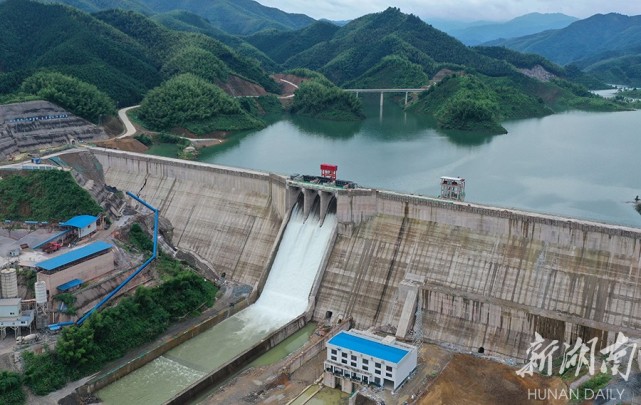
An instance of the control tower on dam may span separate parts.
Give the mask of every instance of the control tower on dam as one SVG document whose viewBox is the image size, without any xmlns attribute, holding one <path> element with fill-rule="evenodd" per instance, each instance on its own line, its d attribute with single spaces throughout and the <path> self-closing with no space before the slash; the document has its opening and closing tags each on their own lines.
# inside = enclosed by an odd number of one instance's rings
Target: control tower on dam
<svg viewBox="0 0 641 405">
<path fill-rule="evenodd" d="M 218 273 L 226 272 L 228 278 L 262 288 L 277 241 L 277 236 L 295 202 L 310 206 L 317 200 L 324 206 L 335 206 L 338 233 L 321 277 L 311 293 L 315 296 L 314 318 L 320 321 L 338 322 L 352 316 L 358 328 L 377 327 L 402 338 L 451 343 L 463 348 L 524 358 L 536 331 L 544 337 L 565 342 L 598 337 L 600 347 L 614 342 L 615 334 L 622 331 L 626 336 L 641 337 L 641 230 L 558 217 L 362 188 L 344 189 L 297 182 L 272 174 L 94 148 L 90 149 L 103 168 L 107 184 L 122 189 L 139 190 L 141 197 L 158 207 L 174 227 L 172 244 L 199 257 Z"/>
</svg>

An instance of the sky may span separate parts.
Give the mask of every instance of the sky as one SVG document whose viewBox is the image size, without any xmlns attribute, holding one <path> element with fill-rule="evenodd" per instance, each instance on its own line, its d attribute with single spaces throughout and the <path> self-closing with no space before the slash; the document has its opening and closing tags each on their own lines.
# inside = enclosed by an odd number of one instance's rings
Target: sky
<svg viewBox="0 0 641 405">
<path fill-rule="evenodd" d="M 256 0 L 263 5 L 278 8 L 289 13 L 302 13 L 316 19 L 326 18 L 332 20 L 350 20 L 370 13 L 383 11 L 390 6 L 401 8 L 401 12 L 414 14 L 426 20 L 435 19 L 441 19 L 459 21 L 475 21 L 479 20 L 494 21 L 505 21 L 531 12 L 550 13 L 559 12 L 582 19 L 598 13 L 603 14 L 613 12 L 630 15 L 641 15 L 641 0 L 635 0 L 364 0 Z"/>
</svg>

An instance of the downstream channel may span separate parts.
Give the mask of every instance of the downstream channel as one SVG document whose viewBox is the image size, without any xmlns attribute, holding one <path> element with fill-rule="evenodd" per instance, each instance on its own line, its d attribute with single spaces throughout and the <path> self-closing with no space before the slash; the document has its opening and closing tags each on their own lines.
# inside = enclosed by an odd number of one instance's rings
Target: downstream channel
<svg viewBox="0 0 641 405">
<path fill-rule="evenodd" d="M 106 404 L 134 403 L 139 404 L 157 404 L 162 403 L 210 372 L 218 368 L 253 346 L 303 313 L 307 308 L 311 289 L 336 225 L 335 215 L 328 213 L 322 225 L 318 217 L 312 215 L 305 221 L 301 210 L 295 207 L 284 233 L 281 243 L 262 293 L 256 303 L 205 332 L 170 351 L 143 367 L 97 392 L 97 396 Z"/>
</svg>

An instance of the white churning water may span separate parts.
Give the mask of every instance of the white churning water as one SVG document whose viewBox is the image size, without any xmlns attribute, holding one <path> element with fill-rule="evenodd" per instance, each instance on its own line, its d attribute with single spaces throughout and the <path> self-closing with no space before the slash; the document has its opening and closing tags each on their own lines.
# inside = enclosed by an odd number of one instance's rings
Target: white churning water
<svg viewBox="0 0 641 405">
<path fill-rule="evenodd" d="M 295 207 L 282 238 L 280 246 L 261 295 L 255 304 L 168 352 L 159 358 L 99 391 L 97 395 L 106 404 L 138 403 L 157 404 L 164 402 L 206 374 L 218 368 L 306 311 L 309 301 L 309 295 L 334 231 L 336 220 L 333 214 L 328 213 L 321 227 L 319 218 L 310 215 L 306 222 L 300 209 Z"/>
</svg>

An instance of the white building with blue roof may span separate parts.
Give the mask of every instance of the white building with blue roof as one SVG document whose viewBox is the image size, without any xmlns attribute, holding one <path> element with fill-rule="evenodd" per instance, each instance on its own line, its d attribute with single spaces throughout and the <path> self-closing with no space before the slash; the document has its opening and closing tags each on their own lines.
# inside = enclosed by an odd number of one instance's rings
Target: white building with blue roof
<svg viewBox="0 0 641 405">
<path fill-rule="evenodd" d="M 114 270 L 114 258 L 113 245 L 102 241 L 97 241 L 67 252 L 36 264 L 37 276 L 37 281 L 44 281 L 47 288 L 47 294 L 51 297 L 61 292 L 65 292 L 86 282 L 102 276 Z"/>
<path fill-rule="evenodd" d="M 324 384 L 333 388 L 340 384 L 343 391 L 352 392 L 354 384 L 361 385 L 374 385 L 397 389 L 417 366 L 418 350 L 415 346 L 397 342 L 393 336 L 383 338 L 378 336 L 355 330 L 339 332 L 327 342 L 327 357 L 324 364 L 325 372 Z"/>
<path fill-rule="evenodd" d="M 76 232 L 79 238 L 81 239 L 94 233 L 97 229 L 97 225 L 98 217 L 90 215 L 80 215 L 72 218 L 67 221 L 59 224 L 60 226 L 65 228 L 69 228 Z"/>
</svg>

